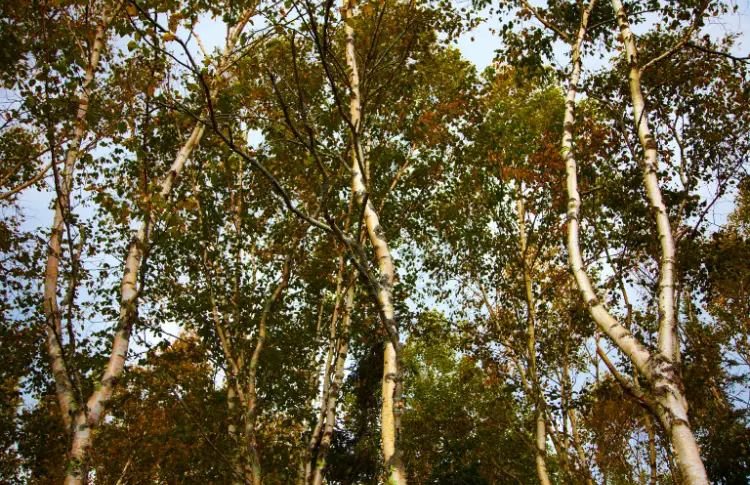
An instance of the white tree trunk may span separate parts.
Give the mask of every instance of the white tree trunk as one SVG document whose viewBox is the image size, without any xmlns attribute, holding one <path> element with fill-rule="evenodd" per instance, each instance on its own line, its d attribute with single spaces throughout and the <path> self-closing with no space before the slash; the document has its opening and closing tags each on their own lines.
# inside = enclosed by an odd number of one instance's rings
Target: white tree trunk
<svg viewBox="0 0 750 485">
<path fill-rule="evenodd" d="M 657 146 L 649 127 L 641 85 L 641 77 L 634 37 L 630 29 L 621 0 L 612 0 L 630 68 L 629 76 L 631 95 L 638 134 L 644 153 L 642 164 L 644 172 L 644 185 L 656 219 L 661 248 L 659 299 L 660 320 L 659 325 L 659 352 L 653 355 L 623 326 L 609 313 L 599 301 L 584 268 L 579 242 L 580 197 L 577 185 L 577 170 L 572 141 L 575 122 L 575 98 L 581 70 L 580 54 L 590 10 L 585 12 L 582 27 L 573 49 L 573 67 L 566 103 L 562 150 L 566 166 L 569 201 L 568 210 L 568 246 L 571 269 L 592 317 L 601 329 L 633 363 L 639 372 L 648 379 L 651 389 L 649 396 L 653 413 L 657 413 L 668 434 L 679 459 L 679 466 L 685 485 L 708 485 L 707 477 L 694 436 L 688 424 L 687 405 L 682 388 L 680 373 L 674 362 L 679 358 L 674 313 L 674 277 L 675 249 L 666 207 L 661 196 L 656 171 L 657 165 Z"/>
<path fill-rule="evenodd" d="M 87 459 L 92 442 L 92 430 L 100 424 L 104 414 L 104 409 L 112 394 L 113 389 L 123 370 L 127 356 L 132 328 L 137 315 L 137 300 L 138 294 L 137 281 L 141 262 L 149 243 L 150 234 L 154 223 L 153 219 L 149 214 L 141 225 L 130 244 L 125 262 L 121 286 L 120 316 L 116 329 L 111 354 L 103 376 L 97 384 L 84 409 L 80 410 L 76 418 L 68 466 L 66 470 L 65 485 L 82 485 L 84 478 L 84 465 Z M 196 125 L 188 139 L 177 154 L 161 185 L 160 195 L 164 200 L 169 196 L 173 185 L 204 133 L 204 125 Z M 235 44 L 254 9 L 245 12 L 236 26 L 230 30 L 218 70 L 220 74 L 231 57 Z"/>
<path fill-rule="evenodd" d="M 56 386 L 57 398 L 66 432 L 72 434 L 74 417 L 78 409 L 77 398 L 74 393 L 71 377 L 65 361 L 62 337 L 62 315 L 58 305 L 57 293 L 58 287 L 60 258 L 62 249 L 62 236 L 65 225 L 65 212 L 71 210 L 70 197 L 75 167 L 82 141 L 87 131 L 87 116 L 92 84 L 105 43 L 105 33 L 109 19 L 103 14 L 96 31 L 79 99 L 74 131 L 65 159 L 61 180 L 56 181 L 57 195 L 55 202 L 55 211 L 49 243 L 44 284 L 44 297 L 43 306 L 46 319 L 47 338 L 46 343 L 52 371 Z"/>
<path fill-rule="evenodd" d="M 325 426 L 317 456 L 312 485 L 323 485 L 324 474 L 327 456 L 330 449 L 336 417 L 336 409 L 344 376 L 345 364 L 348 352 L 350 338 L 349 329 L 354 302 L 354 291 L 355 279 L 351 278 L 346 294 L 345 306 L 339 336 L 338 352 L 335 372 L 333 382 L 328 393 L 328 400 L 326 404 L 326 413 Z"/>
<path fill-rule="evenodd" d="M 708 485 L 708 479 L 695 438 L 689 425 L 686 400 L 679 366 L 680 352 L 675 315 L 675 278 L 676 250 L 666 205 L 661 194 L 657 172 L 658 164 L 657 143 L 649 125 L 648 115 L 641 83 L 642 70 L 639 63 L 635 37 L 631 30 L 625 9 L 621 0 L 611 0 L 629 64 L 629 81 L 634 118 L 640 143 L 644 152 L 642 162 L 644 187 L 656 221 L 661 251 L 658 303 L 660 320 L 659 325 L 658 347 L 659 353 L 651 358 L 649 372 L 645 374 L 649 379 L 653 394 L 660 408 L 658 412 L 662 423 L 669 434 L 678 462 L 683 481 L 687 485 Z"/>
<path fill-rule="evenodd" d="M 353 126 L 352 134 L 353 144 L 351 156 L 352 160 L 352 190 L 359 204 L 364 204 L 364 219 L 370 241 L 375 251 L 380 273 L 380 279 L 378 283 L 378 299 L 386 321 L 383 322 L 390 337 L 386 340 L 384 355 L 384 371 L 382 385 L 381 432 L 381 442 L 384 462 L 389 479 L 394 485 L 405 485 L 407 480 L 400 454 L 400 411 L 401 382 L 394 339 L 398 345 L 398 334 L 392 300 L 392 291 L 395 275 L 395 269 L 385 236 L 373 204 L 366 196 L 367 192 L 363 176 L 364 155 L 358 136 L 361 129 L 361 100 L 352 21 L 354 17 L 354 0 L 344 0 L 342 9 L 345 19 L 346 47 L 346 58 L 351 89 L 350 120 Z"/>
</svg>

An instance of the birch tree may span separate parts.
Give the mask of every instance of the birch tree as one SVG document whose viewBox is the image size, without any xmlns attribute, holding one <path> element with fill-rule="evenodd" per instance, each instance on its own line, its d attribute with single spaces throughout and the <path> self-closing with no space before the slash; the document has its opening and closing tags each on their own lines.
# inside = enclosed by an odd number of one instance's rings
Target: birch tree
<svg viewBox="0 0 750 485">
<path fill-rule="evenodd" d="M 111 397 L 113 388 L 123 370 L 126 360 L 132 329 L 137 317 L 137 303 L 139 270 L 144 256 L 148 251 L 148 240 L 154 224 L 152 214 L 148 214 L 130 243 L 124 265 L 121 287 L 120 314 L 108 363 L 92 394 L 87 398 L 81 394 L 75 402 L 72 395 L 73 383 L 66 370 L 60 340 L 61 333 L 60 315 L 56 302 L 57 269 L 64 212 L 68 206 L 72 173 L 85 127 L 84 121 L 88 104 L 88 85 L 93 77 L 103 43 L 104 29 L 109 21 L 109 14 L 105 14 L 96 34 L 84 83 L 84 94 L 79 102 L 78 123 L 65 163 L 66 177 L 59 186 L 55 220 L 50 243 L 51 255 L 48 261 L 45 282 L 45 292 L 46 312 L 50 328 L 48 342 L 54 372 L 59 390 L 61 411 L 66 427 L 71 428 L 71 442 L 65 483 L 73 484 L 85 481 L 89 451 L 92 445 L 92 432 L 102 421 L 106 404 Z M 160 199 L 168 199 L 174 183 L 194 148 L 200 141 L 204 128 L 198 124 L 176 156 L 161 184 Z M 247 11 L 238 24 L 230 31 L 220 64 L 220 70 L 229 60 L 235 44 L 245 24 L 253 12 L 253 7 Z"/>
<path fill-rule="evenodd" d="M 563 139 L 562 143 L 566 164 L 568 193 L 569 197 L 568 246 L 571 268 L 592 317 L 606 335 L 629 357 L 640 373 L 647 378 L 652 389 L 648 404 L 669 434 L 679 460 L 680 471 L 686 483 L 709 483 L 694 436 L 688 424 L 687 406 L 679 367 L 679 343 L 674 318 L 674 281 L 675 247 L 666 207 L 662 197 L 656 171 L 658 151 L 654 138 L 650 130 L 641 84 L 642 69 L 638 61 L 636 46 L 622 3 L 614 0 L 612 4 L 630 66 L 629 78 L 634 117 L 643 153 L 644 184 L 656 220 L 661 247 L 661 259 L 659 293 L 659 336 L 657 353 L 650 352 L 600 304 L 584 267 L 578 242 L 580 203 L 576 175 L 576 162 L 572 144 L 573 129 L 575 121 L 575 95 L 581 73 L 580 46 L 585 36 L 585 28 L 581 33 L 573 55 L 574 64 L 569 86 Z M 630 380 L 622 383 L 632 390 L 636 387 Z M 692 26 L 687 33 L 687 38 L 692 32 Z"/>
<path fill-rule="evenodd" d="M 731 13 L 725 2 L 505 1 L 454 6 L 444 2 L 286 2 L 72 4 L 66 1 L 28 5 L 11 0 L 0 7 L 1 78 L 7 102 L 0 107 L 0 352 L 8 357 L 0 373 L 0 440 L 8 450 L 0 461 L 0 481 L 52 483 L 217 482 L 261 485 L 388 482 L 537 483 L 700 483 L 742 480 L 748 465 L 745 300 L 745 186 L 750 149 L 747 58 L 739 54 L 740 36 L 720 36 L 706 24 Z M 501 14 L 497 57 L 479 76 L 463 46 L 486 14 Z M 38 228 L 37 201 L 52 200 L 51 228 Z M 223 41 L 205 33 L 219 23 L 228 25 Z M 737 204 L 736 212 L 725 222 L 721 211 Z"/>
</svg>

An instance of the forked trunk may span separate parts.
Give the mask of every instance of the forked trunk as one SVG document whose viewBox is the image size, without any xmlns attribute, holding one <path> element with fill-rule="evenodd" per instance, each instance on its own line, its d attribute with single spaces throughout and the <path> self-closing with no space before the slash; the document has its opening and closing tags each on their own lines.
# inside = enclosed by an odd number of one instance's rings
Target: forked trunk
<svg viewBox="0 0 750 485">
<path fill-rule="evenodd" d="M 635 37 L 630 28 L 626 12 L 621 0 L 611 0 L 620 30 L 620 35 L 629 63 L 629 81 L 634 118 L 638 135 L 643 151 L 642 168 L 644 172 L 643 181 L 656 222 L 661 252 L 658 302 L 660 319 L 659 323 L 658 354 L 651 356 L 649 363 L 649 372 L 644 373 L 649 380 L 654 397 L 659 406 L 657 412 L 664 427 L 667 431 L 678 459 L 678 465 L 685 485 L 708 485 L 708 479 L 694 435 L 689 425 L 687 404 L 682 383 L 680 364 L 680 352 L 675 313 L 675 280 L 676 250 L 666 205 L 661 194 L 657 172 L 658 162 L 657 143 L 649 125 L 648 114 L 641 84 L 642 70 L 639 63 Z"/>
<path fill-rule="evenodd" d="M 85 466 L 92 444 L 92 430 L 99 426 L 104 415 L 104 409 L 123 370 L 127 356 L 133 324 L 137 318 L 137 305 L 138 293 L 137 282 L 141 264 L 149 246 L 150 234 L 154 224 L 153 218 L 148 213 L 130 243 L 125 262 L 121 285 L 120 315 L 115 332 L 111 353 L 103 376 L 95 386 L 95 390 L 76 417 L 68 466 L 66 468 L 65 485 L 83 485 Z M 206 127 L 200 124 L 195 126 L 190 136 L 177 154 L 161 185 L 160 196 L 166 200 L 171 193 L 172 187 L 193 151 L 200 141 Z M 226 64 L 231 58 L 235 44 L 254 9 L 251 8 L 244 13 L 235 27 L 230 31 L 218 71 L 222 72 Z M 215 97 L 215 89 L 211 94 Z"/>
<path fill-rule="evenodd" d="M 626 387 L 643 395 L 652 411 L 657 414 L 668 435 L 678 457 L 678 465 L 685 485 L 708 485 L 708 480 L 694 436 L 688 424 L 687 403 L 684 394 L 679 366 L 679 347 L 677 340 L 674 310 L 674 280 L 675 248 L 667 212 L 659 187 L 657 175 L 657 148 L 655 139 L 649 127 L 641 85 L 641 76 L 634 36 L 631 31 L 621 0 L 611 0 L 621 32 L 621 37 L 630 66 L 629 79 L 634 118 L 644 155 L 642 166 L 647 197 L 655 215 L 661 250 L 659 293 L 659 329 L 658 352 L 653 354 L 622 325 L 618 322 L 600 302 L 585 270 L 579 242 L 579 219 L 581 202 L 577 181 L 577 164 L 573 149 L 573 134 L 575 122 L 575 98 L 581 71 L 581 48 L 586 31 L 591 5 L 584 13 L 581 29 L 573 47 L 573 67 L 566 102 L 562 149 L 566 167 L 569 202 L 568 207 L 568 249 L 571 267 L 590 314 L 600 328 L 631 361 L 641 375 L 646 377 L 650 385 L 649 393 L 639 390 L 614 370 L 614 374 Z"/>
<path fill-rule="evenodd" d="M 87 117 L 91 87 L 105 43 L 105 31 L 110 20 L 103 15 L 97 28 L 79 98 L 74 133 L 65 157 L 63 176 L 58 178 L 55 172 L 56 188 L 55 211 L 48 248 L 48 255 L 44 283 L 44 296 L 43 307 L 46 320 L 47 348 L 56 388 L 57 399 L 65 429 L 69 433 L 73 433 L 73 423 L 78 410 L 78 400 L 81 396 L 75 396 L 72 379 L 65 360 L 62 333 L 62 316 L 57 297 L 60 258 L 62 249 L 62 238 L 66 219 L 71 206 L 70 199 L 75 168 L 82 142 L 87 130 Z"/>
</svg>

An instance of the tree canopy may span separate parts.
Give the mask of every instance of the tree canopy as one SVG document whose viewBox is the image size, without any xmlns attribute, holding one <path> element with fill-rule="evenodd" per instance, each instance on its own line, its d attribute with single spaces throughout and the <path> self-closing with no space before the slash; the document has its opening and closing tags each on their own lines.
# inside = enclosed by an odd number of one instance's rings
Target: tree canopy
<svg viewBox="0 0 750 485">
<path fill-rule="evenodd" d="M 5 100 L 0 107 L 0 434 L 0 484 L 132 485 L 141 484 L 313 485 L 338 484 L 741 485 L 750 477 L 750 65 L 743 32 L 724 28 L 747 14 L 730 0 L 476 0 L 265 1 L 9 0 L 0 5 L 0 77 Z M 466 39 L 495 58 L 481 70 L 467 58 Z"/>
</svg>

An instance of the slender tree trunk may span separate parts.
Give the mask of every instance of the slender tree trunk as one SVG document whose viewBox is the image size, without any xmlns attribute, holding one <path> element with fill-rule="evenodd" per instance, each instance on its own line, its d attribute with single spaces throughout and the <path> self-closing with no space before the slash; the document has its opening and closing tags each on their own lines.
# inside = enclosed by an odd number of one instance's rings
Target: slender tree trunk
<svg viewBox="0 0 750 485">
<path fill-rule="evenodd" d="M 570 434 L 568 430 L 568 424 L 571 386 L 569 378 L 570 373 L 568 357 L 570 354 L 570 335 L 572 331 L 572 314 L 568 312 L 567 334 L 563 336 L 565 342 L 564 347 L 562 376 L 560 385 L 561 387 L 561 401 L 562 433 L 563 447 L 565 451 L 562 457 L 562 463 L 566 481 L 572 477 L 571 475 L 569 454 L 570 446 Z"/>
<path fill-rule="evenodd" d="M 62 335 L 62 313 L 59 308 L 57 296 L 60 260 L 62 249 L 62 239 L 66 218 L 71 207 L 70 198 L 75 167 L 82 141 L 87 131 L 87 116 L 92 84 L 105 43 L 105 34 L 110 20 L 105 13 L 97 27 L 79 97 L 74 133 L 66 154 L 63 173 L 60 179 L 56 178 L 57 195 L 55 201 L 55 211 L 48 248 L 48 257 L 45 270 L 43 306 L 46 320 L 47 348 L 56 388 L 57 399 L 65 429 L 69 434 L 73 434 L 73 422 L 78 410 L 78 401 L 81 397 L 74 394 L 73 380 L 65 359 Z"/>
<path fill-rule="evenodd" d="M 85 407 L 77 413 L 70 454 L 70 462 L 66 468 L 65 485 L 82 485 L 84 478 L 84 468 L 92 442 L 92 430 L 99 425 L 104 415 L 104 409 L 123 370 L 127 356 L 132 327 L 137 317 L 137 300 L 138 296 L 137 281 L 142 260 L 148 249 L 150 234 L 155 220 L 148 214 L 130 243 L 125 262 L 121 286 L 120 317 L 117 324 L 111 354 L 103 376 L 96 386 Z M 204 132 L 204 124 L 195 126 L 189 138 L 179 151 L 161 185 L 160 195 L 162 199 L 168 198 L 174 183 L 194 149 L 199 144 Z M 235 44 L 254 9 L 250 9 L 244 13 L 237 25 L 230 31 L 220 65 L 219 72 L 223 71 L 223 67 L 230 60 Z"/>
<path fill-rule="evenodd" d="M 126 474 L 132 463 L 134 455 L 132 454 L 131 454 L 122 470 L 118 479 L 115 485 L 125 485 L 123 484 L 127 482 L 125 481 Z"/>
<path fill-rule="evenodd" d="M 212 316 L 214 321 L 214 325 L 227 365 L 225 369 L 227 381 L 227 405 L 229 413 L 228 435 L 235 445 L 235 450 L 232 456 L 232 475 L 231 480 L 233 485 L 244 485 L 252 481 L 243 441 L 237 431 L 237 424 L 240 420 L 237 404 L 239 403 L 244 415 L 244 411 L 247 407 L 247 399 L 240 383 L 241 378 L 240 363 L 231 339 L 229 326 L 223 318 L 218 305 L 213 281 L 212 266 L 209 260 L 207 242 L 209 234 L 204 225 L 201 202 L 197 181 L 194 181 L 193 187 L 197 208 L 197 214 L 198 222 L 202 232 L 201 242 L 203 275 L 207 283 Z M 239 289 L 235 278 L 235 294 L 232 302 L 236 306 L 238 302 L 236 293 Z M 235 322 L 237 321 L 237 312 L 233 311 Z"/>
<path fill-rule="evenodd" d="M 650 481 L 651 485 L 658 485 L 658 479 L 657 457 L 656 446 L 656 439 L 654 425 L 650 416 L 644 409 L 644 418 L 647 430 L 649 441 L 649 455 L 650 477 Z"/>
<path fill-rule="evenodd" d="M 312 411 L 314 397 L 318 390 L 320 381 L 319 377 L 320 371 L 320 364 L 318 361 L 316 350 L 311 361 L 311 370 L 308 380 L 308 393 L 305 404 L 305 415 L 310 415 Z M 306 445 L 299 453 L 299 461 L 297 485 L 306 485 L 309 481 L 310 469 L 308 465 L 310 461 L 308 458 L 308 447 Z M 316 344 L 320 341 L 323 317 L 324 299 L 322 294 L 319 306 L 316 328 L 315 339 Z M 304 429 L 313 423 L 306 423 Z"/>
<path fill-rule="evenodd" d="M 367 195 L 363 172 L 365 163 L 363 151 L 359 139 L 361 128 L 361 102 L 355 46 L 354 31 L 352 24 L 354 16 L 354 0 L 344 0 L 342 9 L 345 19 L 346 47 L 346 59 L 351 90 L 350 113 L 350 121 L 352 125 L 352 190 L 359 204 L 364 206 L 364 219 L 370 241 L 374 248 L 380 272 L 377 297 L 385 320 L 384 325 L 389 337 L 385 342 L 384 361 L 384 371 L 382 384 L 381 443 L 386 472 L 392 485 L 406 485 L 407 479 L 401 458 L 400 441 L 400 424 L 402 385 L 396 347 L 400 343 L 392 300 L 392 292 L 395 276 L 395 270 L 392 257 L 377 213 L 372 202 Z"/>
<path fill-rule="evenodd" d="M 527 253 L 525 213 L 523 197 L 520 193 L 517 202 L 517 214 L 519 229 L 520 251 L 524 291 L 527 308 L 527 350 L 529 362 L 529 377 L 535 405 L 535 459 L 537 472 L 541 485 L 551 485 L 546 460 L 547 441 L 545 408 L 540 379 L 537 372 L 536 359 L 535 312 L 532 279 L 527 262 Z"/>
<path fill-rule="evenodd" d="M 644 152 L 642 163 L 644 174 L 643 181 L 656 222 L 661 248 L 659 291 L 658 302 L 660 316 L 658 346 L 659 354 L 650 358 L 649 372 L 644 374 L 648 377 L 653 389 L 653 393 L 659 405 L 659 417 L 668 433 L 678 458 L 678 466 L 686 485 L 708 485 L 708 479 L 695 438 L 688 421 L 688 408 L 679 366 L 680 352 L 675 313 L 675 279 L 676 249 L 666 206 L 661 193 L 657 172 L 658 157 L 656 140 L 650 128 L 641 82 L 642 70 L 639 63 L 635 37 L 631 31 L 626 12 L 621 0 L 611 0 L 620 30 L 621 37 L 629 63 L 629 81 L 634 117 L 640 142 Z"/>
<path fill-rule="evenodd" d="M 68 451 L 68 463 L 66 467 L 66 483 L 71 479 L 80 482 L 87 474 L 86 457 L 78 453 L 79 446 L 76 439 L 80 433 L 86 433 L 87 423 L 85 419 L 87 409 L 78 409 L 83 396 L 74 394 L 73 378 L 66 359 L 62 336 L 62 314 L 58 305 L 57 295 L 60 259 L 62 250 L 62 235 L 71 206 L 70 199 L 76 162 L 78 158 L 81 145 L 87 131 L 87 116 L 92 84 L 105 44 L 106 30 L 112 19 L 104 8 L 100 13 L 99 24 L 96 29 L 78 103 L 74 132 L 65 158 L 62 178 L 55 169 L 55 184 L 56 190 L 55 211 L 50 238 L 44 283 L 44 311 L 47 323 L 47 347 L 56 388 L 57 398 L 65 428 L 71 440 L 71 445 Z M 75 288 L 75 281 L 71 281 L 71 287 Z M 56 162 L 52 160 L 53 169 Z"/>
<path fill-rule="evenodd" d="M 342 300 L 345 291 L 343 277 L 344 279 L 345 260 L 344 255 L 340 253 L 339 257 L 334 300 L 334 305 L 329 328 L 329 344 L 323 371 L 323 383 L 320 393 L 320 406 L 316 423 L 312 431 L 305 453 L 303 477 L 303 483 L 307 485 L 311 482 L 315 468 L 316 450 L 320 445 L 326 418 L 326 406 L 330 390 L 331 377 L 334 373 L 334 357 L 336 346 L 337 327 Z"/>
<path fill-rule="evenodd" d="M 331 444 L 335 423 L 336 409 L 344 376 L 345 364 L 347 357 L 350 337 L 349 330 L 354 301 L 354 292 L 355 280 L 352 276 L 349 281 L 346 297 L 345 305 L 339 338 L 336 367 L 334 379 L 329 391 L 326 414 L 325 428 L 316 459 L 314 476 L 312 481 L 313 485 L 322 485 L 323 481 L 327 457 Z"/>
<path fill-rule="evenodd" d="M 66 485 L 80 485 L 83 479 L 82 466 L 86 459 L 92 443 L 91 430 L 99 425 L 104 413 L 104 408 L 123 369 L 127 356 L 132 327 L 137 317 L 137 278 L 141 263 L 144 256 L 153 222 L 152 218 L 147 218 L 142 224 L 130 245 L 126 260 L 121 286 L 121 304 L 120 315 L 115 334 L 112 351 L 105 372 L 96 389 L 89 399 L 85 408 L 77 417 L 71 450 L 71 460 L 66 473 Z M 181 149 L 170 170 L 169 174 L 162 185 L 161 196 L 165 197 L 169 194 L 173 183 L 203 132 L 203 126 L 196 128 L 185 146 Z"/>
<path fill-rule="evenodd" d="M 236 407 L 237 396 L 235 390 L 235 382 L 227 382 L 227 406 L 229 411 L 230 421 L 227 428 L 228 434 L 235 446 L 238 450 L 242 449 L 235 424 L 236 414 Z M 242 453 L 234 453 L 231 458 L 232 472 L 231 483 L 234 485 L 246 485 L 246 480 L 243 463 Z"/>
<path fill-rule="evenodd" d="M 571 425 L 571 430 L 574 444 L 582 470 L 584 474 L 586 485 L 594 485 L 591 470 L 589 466 L 586 454 L 580 439 L 575 412 L 573 409 L 569 409 L 568 412 Z"/>
<path fill-rule="evenodd" d="M 674 462 L 674 455 L 668 448 L 666 449 L 667 461 L 670 470 L 670 474 L 674 485 L 677 485 L 681 483 L 679 479 L 676 466 Z"/>
<path fill-rule="evenodd" d="M 655 216 L 661 248 L 659 295 L 659 308 L 660 312 L 658 353 L 652 355 L 635 337 L 608 312 L 598 299 L 584 267 L 579 242 L 580 195 L 577 186 L 577 170 L 572 140 L 575 122 L 575 97 L 581 70 L 580 50 L 584 38 L 590 10 L 584 11 L 584 20 L 573 50 L 573 66 L 567 98 L 562 145 L 562 151 L 566 166 L 569 201 L 568 208 L 568 248 L 571 267 L 590 314 L 600 328 L 632 362 L 641 374 L 648 379 L 651 389 L 647 397 L 650 407 L 659 417 L 678 456 L 678 464 L 686 485 L 708 485 L 708 480 L 694 436 L 688 424 L 687 407 L 679 372 L 675 365 L 678 351 L 674 311 L 674 278 L 675 248 L 667 212 L 659 188 L 657 174 L 657 145 L 648 125 L 648 116 L 641 87 L 641 75 L 635 43 L 622 2 L 618 0 L 611 0 L 621 32 L 621 36 L 630 65 L 629 80 L 635 121 L 643 151 L 644 186 Z"/>
<path fill-rule="evenodd" d="M 296 244 L 296 240 L 285 259 L 281 282 L 277 284 L 273 292 L 266 302 L 259 323 L 256 345 L 249 363 L 248 376 L 248 398 L 245 421 L 245 434 L 252 473 L 252 485 L 260 485 L 262 480 L 262 473 L 257 440 L 257 372 L 260 356 L 265 342 L 267 319 L 275 302 L 279 299 L 283 291 L 287 287 L 291 271 L 292 260 Z"/>
<path fill-rule="evenodd" d="M 641 73 L 635 41 L 621 0 L 612 1 L 629 64 L 629 81 L 634 118 L 640 143 L 644 151 L 642 165 L 644 171 L 643 180 L 649 202 L 655 217 L 661 246 L 660 278 L 659 285 L 659 311 L 660 315 L 659 334 L 659 351 L 672 359 L 679 350 L 676 346 L 674 275 L 676 259 L 676 251 L 667 209 L 661 193 L 657 174 L 658 160 L 657 143 L 651 131 L 641 85 Z"/>
<path fill-rule="evenodd" d="M 602 330 L 634 363 L 645 376 L 650 355 L 640 342 L 607 311 L 599 300 L 584 267 L 579 240 L 580 223 L 579 219 L 581 202 L 577 180 L 577 163 L 573 148 L 573 135 L 575 127 L 575 100 L 581 73 L 581 48 L 586 32 L 592 3 L 584 13 L 580 30 L 573 48 L 573 68 L 567 93 L 562 142 L 562 154 L 566 165 L 568 197 L 568 250 L 571 269 L 575 277 L 577 285 L 592 317 Z"/>
<path fill-rule="evenodd" d="M 536 427 L 535 444 L 536 448 L 535 453 L 535 459 L 537 472 L 541 485 L 551 485 L 551 484 L 546 463 L 546 424 L 544 415 L 537 410 L 535 413 Z M 537 403 L 537 409 L 540 407 Z"/>
</svg>

